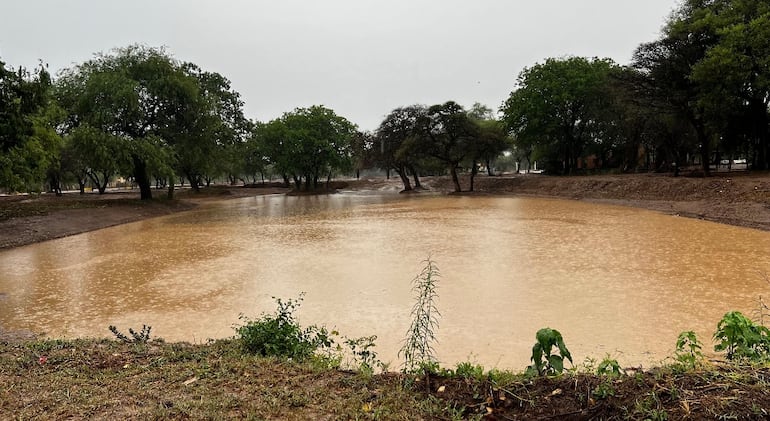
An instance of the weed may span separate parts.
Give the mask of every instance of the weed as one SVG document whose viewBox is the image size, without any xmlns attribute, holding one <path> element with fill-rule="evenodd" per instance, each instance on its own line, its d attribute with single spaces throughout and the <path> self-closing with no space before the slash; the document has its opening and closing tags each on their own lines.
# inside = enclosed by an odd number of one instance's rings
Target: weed
<svg viewBox="0 0 770 421">
<path fill-rule="evenodd" d="M 561 334 L 557 330 L 549 328 L 542 328 L 536 334 L 536 344 L 533 346 L 531 359 L 534 364 L 527 368 L 527 373 L 531 375 L 547 375 L 562 374 L 564 367 L 564 358 L 568 359 L 572 363 L 571 355 L 564 342 Z M 555 346 L 558 353 L 552 353 L 553 347 Z"/>
<path fill-rule="evenodd" d="M 623 372 L 617 360 L 610 358 L 608 354 L 599 364 L 596 372 L 599 376 L 616 377 L 622 376 Z"/>
<path fill-rule="evenodd" d="M 640 401 L 638 399 L 635 403 L 635 413 L 641 415 L 645 420 L 656 421 L 664 421 L 668 419 L 668 415 L 656 393 L 652 392 L 645 397 L 647 398 Z"/>
<path fill-rule="evenodd" d="M 348 346 L 353 357 L 354 364 L 356 364 L 359 371 L 369 374 L 373 373 L 375 368 L 384 369 L 384 363 L 377 358 L 377 353 L 371 348 L 375 348 L 376 335 L 371 335 L 373 336 L 354 338 L 345 338 L 344 344 Z"/>
<path fill-rule="evenodd" d="M 675 357 L 678 363 L 686 370 L 695 368 L 702 363 L 704 357 L 701 351 L 702 346 L 693 331 L 686 331 L 680 333 L 677 340 L 676 345 Z"/>
<path fill-rule="evenodd" d="M 294 314 L 300 306 L 303 299 L 304 292 L 295 300 L 290 299 L 286 301 L 273 297 L 277 305 L 277 310 L 275 314 L 262 314 L 260 318 L 253 320 L 241 315 L 240 319 L 246 323 L 235 327 L 237 339 L 241 346 L 242 351 L 251 354 L 305 360 L 312 356 L 317 352 L 324 349 L 331 349 L 333 343 L 332 334 L 326 328 L 313 325 L 303 329 L 296 320 Z"/>
<path fill-rule="evenodd" d="M 461 378 L 480 380 L 484 378 L 484 370 L 483 366 L 471 363 L 472 362 L 462 362 L 457 364 L 454 371 L 454 375 Z"/>
<path fill-rule="evenodd" d="M 762 295 L 759 295 L 757 301 L 757 307 L 753 310 L 752 315 L 755 321 L 757 321 L 761 326 L 765 326 L 765 321 L 770 315 L 770 308 L 764 299 Z M 759 276 L 763 278 L 766 283 L 770 284 L 770 279 L 767 274 L 763 272 L 759 272 Z"/>
<path fill-rule="evenodd" d="M 137 332 L 130 328 L 128 330 L 130 337 L 119 331 L 116 326 L 110 325 L 109 329 L 114 335 L 117 339 L 123 342 L 130 343 L 145 343 L 149 342 L 150 338 L 151 326 L 143 325 L 141 331 Z"/>
<path fill-rule="evenodd" d="M 592 397 L 599 399 L 605 399 L 612 396 L 615 396 L 615 389 L 610 381 L 604 381 L 599 383 L 596 387 L 592 392 Z"/>
<path fill-rule="evenodd" d="M 756 324 L 737 311 L 732 311 L 725 314 L 718 324 L 714 339 L 719 342 L 714 347 L 715 351 L 726 351 L 728 359 L 732 360 L 737 359 L 746 359 L 757 362 L 770 359 L 770 331 L 767 327 Z"/>
<path fill-rule="evenodd" d="M 421 272 L 413 281 L 413 291 L 415 295 L 415 303 L 411 311 L 412 320 L 403 345 L 398 354 L 404 358 L 403 372 L 416 372 L 420 369 L 435 363 L 435 358 L 433 344 L 436 340 L 435 333 L 438 327 L 438 319 L 440 315 L 435 304 L 437 297 L 437 282 L 440 277 L 439 269 L 430 257 L 424 261 L 425 266 Z"/>
</svg>

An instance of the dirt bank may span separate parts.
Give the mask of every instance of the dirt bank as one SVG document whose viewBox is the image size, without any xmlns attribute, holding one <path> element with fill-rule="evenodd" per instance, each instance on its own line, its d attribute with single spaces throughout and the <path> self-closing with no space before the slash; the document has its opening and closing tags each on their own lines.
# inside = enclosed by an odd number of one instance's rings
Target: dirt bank
<svg viewBox="0 0 770 421">
<path fill-rule="evenodd" d="M 770 174 L 731 173 L 707 178 L 691 178 L 652 174 L 557 177 L 531 174 L 497 177 L 478 176 L 476 180 L 476 194 L 517 195 L 529 195 L 583 200 L 636 207 L 756 229 L 770 230 Z M 249 188 L 217 186 L 194 193 L 188 190 L 178 191 L 176 200 L 139 201 L 137 191 L 114 192 L 103 195 L 70 193 L 60 197 L 48 194 L 37 196 L 0 196 L 0 250 L 62 237 L 194 208 L 202 202 L 266 194 L 285 193 L 290 190 L 274 186 Z M 389 180 L 376 179 L 344 182 L 346 189 L 361 190 L 396 191 L 401 187 L 396 178 Z M 451 181 L 444 177 L 426 177 L 424 183 L 428 190 L 447 192 L 452 190 Z M 461 184 L 467 189 L 468 179 L 463 179 Z M 158 192 L 156 196 L 163 196 L 165 192 Z"/>
<path fill-rule="evenodd" d="M 149 201 L 140 201 L 138 190 L 119 191 L 103 194 L 89 193 L 82 195 L 75 193 L 67 193 L 60 197 L 50 194 L 35 196 L 0 196 L 0 250 L 35 243 L 168 214 L 191 209 L 206 201 L 287 192 L 287 189 L 272 187 L 259 188 L 213 187 L 197 193 L 186 190 L 179 191 L 174 200 L 160 199 Z M 156 192 L 157 197 L 165 197 L 165 192 Z"/>
<path fill-rule="evenodd" d="M 645 174 L 564 177 L 545 176 L 536 174 L 500 177 L 476 177 L 476 194 L 504 194 L 527 195 L 564 198 L 636 207 L 705 220 L 763 230 L 770 230 L 770 173 L 729 173 L 706 178 L 673 177 L 669 175 Z M 450 180 L 438 179 L 430 181 L 434 189 L 451 190 Z M 463 188 L 467 188 L 469 180 L 463 180 Z"/>
</svg>

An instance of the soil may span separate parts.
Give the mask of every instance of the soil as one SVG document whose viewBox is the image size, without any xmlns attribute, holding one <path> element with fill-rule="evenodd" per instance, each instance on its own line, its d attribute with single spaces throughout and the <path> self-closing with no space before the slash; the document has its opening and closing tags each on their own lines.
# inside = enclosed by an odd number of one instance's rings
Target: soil
<svg viewBox="0 0 770 421">
<path fill-rule="evenodd" d="M 108 192 L 102 195 L 95 193 L 66 193 L 58 197 L 53 194 L 6 196 L 0 196 L 0 250 L 31 244 L 168 214 L 192 209 L 207 201 L 267 194 L 284 193 L 290 190 L 274 185 L 256 187 L 224 187 L 220 186 L 204 189 L 197 193 L 187 190 L 177 191 L 174 200 L 165 199 L 166 191 L 155 192 L 155 196 L 163 198 L 150 201 L 139 200 L 139 190 L 124 190 Z"/>
<path fill-rule="evenodd" d="M 477 177 L 475 184 L 475 194 L 506 194 L 554 197 L 642 208 L 680 216 L 763 230 L 770 230 L 770 173 L 756 173 L 734 172 L 720 174 L 710 177 L 674 177 L 662 174 L 643 174 L 555 177 L 536 174 L 501 177 Z M 433 187 L 444 190 L 451 190 L 451 181 L 444 179 L 433 182 Z M 463 187 L 469 186 L 468 181 L 464 180 Z"/>
</svg>

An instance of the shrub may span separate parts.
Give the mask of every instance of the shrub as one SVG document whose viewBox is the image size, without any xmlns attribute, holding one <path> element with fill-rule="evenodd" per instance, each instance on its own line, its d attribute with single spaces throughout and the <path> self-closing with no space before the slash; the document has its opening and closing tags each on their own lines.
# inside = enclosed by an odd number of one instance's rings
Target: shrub
<svg viewBox="0 0 770 421">
<path fill-rule="evenodd" d="M 314 355 L 318 350 L 331 348 L 334 342 L 330 333 L 324 328 L 313 325 L 303 329 L 296 320 L 294 314 L 300 306 L 303 299 L 304 294 L 300 294 L 299 299 L 283 301 L 279 298 L 273 297 L 277 305 L 277 310 L 275 314 L 262 314 L 260 318 L 253 320 L 241 315 L 239 319 L 244 321 L 243 325 L 235 327 L 236 337 L 243 351 L 247 353 L 263 356 L 270 356 L 303 360 Z"/>
<path fill-rule="evenodd" d="M 717 352 L 726 351 L 726 355 L 729 360 L 746 359 L 756 362 L 766 360 L 770 357 L 770 330 L 766 327 L 756 324 L 746 317 L 741 313 L 737 311 L 732 311 L 725 314 L 718 324 L 714 339 L 719 342 L 713 347 Z"/>
</svg>

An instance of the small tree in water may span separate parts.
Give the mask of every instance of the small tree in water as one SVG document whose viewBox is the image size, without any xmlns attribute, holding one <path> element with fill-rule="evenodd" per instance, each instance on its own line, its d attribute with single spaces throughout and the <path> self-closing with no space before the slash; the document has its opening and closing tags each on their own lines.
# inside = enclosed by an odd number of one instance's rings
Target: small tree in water
<svg viewBox="0 0 770 421">
<path fill-rule="evenodd" d="M 425 266 L 421 272 L 412 282 L 416 300 L 411 312 L 412 321 L 402 347 L 399 352 L 399 356 L 404 358 L 404 372 L 417 372 L 431 366 L 436 362 L 433 345 L 436 340 L 435 333 L 438 327 L 438 320 L 440 314 L 436 307 L 437 291 L 437 282 L 440 277 L 439 269 L 430 257 L 424 261 Z"/>
</svg>

